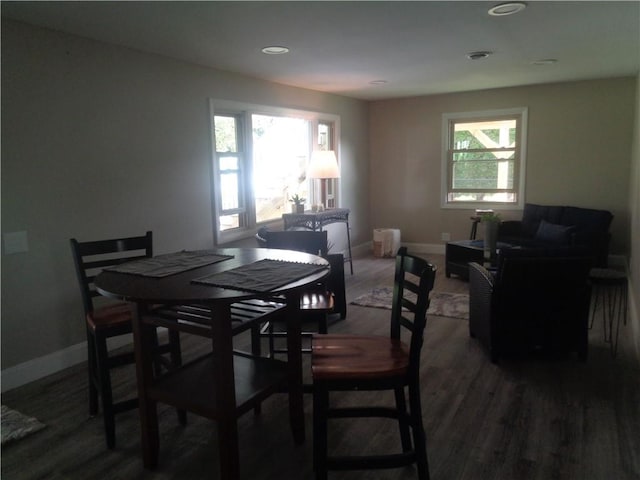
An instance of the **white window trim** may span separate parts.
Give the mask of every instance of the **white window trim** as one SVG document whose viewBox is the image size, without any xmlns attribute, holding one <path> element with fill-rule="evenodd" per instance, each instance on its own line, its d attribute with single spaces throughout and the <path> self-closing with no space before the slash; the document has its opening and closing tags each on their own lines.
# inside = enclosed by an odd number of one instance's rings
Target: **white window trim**
<svg viewBox="0 0 640 480">
<path fill-rule="evenodd" d="M 527 134 L 528 107 L 515 107 L 517 108 L 476 111 L 468 112 L 445 113 L 442 117 L 441 178 L 441 208 L 446 209 L 466 209 L 489 208 L 497 210 L 516 210 L 524 208 L 526 170 Z M 459 119 L 472 119 L 476 118 L 505 116 L 506 115 L 521 115 L 521 123 L 519 144 L 520 149 L 518 202 L 509 204 L 501 203 L 479 202 L 467 202 L 447 203 L 448 187 L 448 154 L 450 129 L 449 128 L 449 121 Z"/>
<path fill-rule="evenodd" d="M 263 105 L 220 99 L 209 98 L 209 127 L 211 142 L 210 170 L 211 178 L 210 184 L 212 188 L 211 194 L 212 224 L 215 245 L 222 245 L 252 237 L 257 233 L 258 228 L 264 225 L 277 225 L 282 223 L 281 219 L 257 224 L 254 211 L 249 212 L 249 226 L 236 229 L 224 231 L 218 230 L 219 220 L 218 202 L 219 180 L 215 170 L 216 159 L 215 144 L 215 116 L 227 114 L 243 115 L 248 129 L 251 131 L 250 114 L 259 114 L 279 116 L 296 116 L 317 123 L 332 123 L 334 130 L 334 138 L 336 154 L 340 160 L 340 116 L 323 112 L 285 107 Z M 252 159 L 251 141 L 246 135 L 242 136 L 245 146 L 245 154 Z M 336 207 L 338 207 L 341 198 L 342 182 L 338 182 L 338 187 L 336 192 Z M 317 144 L 317 131 L 312 131 L 312 143 Z M 312 191 L 316 188 L 315 182 L 311 182 Z M 251 167 L 247 171 L 247 175 L 252 176 Z"/>
</svg>

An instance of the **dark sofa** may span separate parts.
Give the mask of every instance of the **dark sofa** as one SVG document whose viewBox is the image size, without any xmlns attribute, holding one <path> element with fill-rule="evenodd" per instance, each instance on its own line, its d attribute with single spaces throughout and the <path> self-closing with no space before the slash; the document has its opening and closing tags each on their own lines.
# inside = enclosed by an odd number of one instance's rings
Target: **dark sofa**
<svg viewBox="0 0 640 480">
<path fill-rule="evenodd" d="M 614 216 L 609 211 L 567 206 L 546 206 L 527 203 L 524 208 L 522 220 L 518 221 L 503 221 L 500 225 L 497 241 L 524 247 L 552 247 L 575 246 L 586 247 L 594 258 L 596 266 L 606 267 L 609 250 L 610 235 L 609 228 Z"/>
</svg>

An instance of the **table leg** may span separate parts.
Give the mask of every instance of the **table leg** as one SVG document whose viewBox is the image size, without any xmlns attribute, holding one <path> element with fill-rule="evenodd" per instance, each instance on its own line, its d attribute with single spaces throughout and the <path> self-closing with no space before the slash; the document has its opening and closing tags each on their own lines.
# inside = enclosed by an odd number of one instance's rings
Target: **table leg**
<svg viewBox="0 0 640 480">
<path fill-rule="evenodd" d="M 215 400 L 219 414 L 217 422 L 221 480 L 234 480 L 240 477 L 239 458 L 239 443 L 237 423 L 233 353 L 233 339 L 231 327 L 231 311 L 230 304 L 224 304 L 215 304 L 212 310 L 212 338 L 215 372 L 218 378 L 216 379 Z"/>
<path fill-rule="evenodd" d="M 299 303 L 300 305 L 300 292 L 293 292 L 287 295 L 286 319 L 287 325 L 288 375 L 288 386 L 290 422 L 294 439 L 297 444 L 303 444 L 305 437 L 303 394 L 302 355 L 302 346 Z"/>
<path fill-rule="evenodd" d="M 157 409 L 156 402 L 148 398 L 146 393 L 153 380 L 153 348 L 155 341 L 156 330 L 154 326 L 144 324 L 141 319 L 148 313 L 145 305 L 138 304 L 134 310 L 133 315 L 134 352 L 136 361 L 136 370 L 139 406 L 139 414 L 141 430 L 141 442 L 144 467 L 149 468 L 155 468 L 158 462 L 159 440 Z"/>
</svg>

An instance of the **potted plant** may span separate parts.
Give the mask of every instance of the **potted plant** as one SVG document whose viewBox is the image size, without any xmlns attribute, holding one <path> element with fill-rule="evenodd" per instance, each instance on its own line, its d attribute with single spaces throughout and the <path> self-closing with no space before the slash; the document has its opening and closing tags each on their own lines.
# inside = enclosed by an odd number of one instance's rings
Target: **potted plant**
<svg viewBox="0 0 640 480">
<path fill-rule="evenodd" d="M 292 213 L 304 213 L 304 206 L 306 199 L 301 197 L 297 194 L 295 194 L 290 198 L 290 202 L 292 202 Z"/>
<path fill-rule="evenodd" d="M 480 213 L 480 218 L 481 222 L 487 222 L 500 223 L 501 219 L 500 214 L 492 212 L 486 212 L 481 214 Z"/>
<path fill-rule="evenodd" d="M 494 258 L 497 252 L 497 242 L 498 230 L 501 220 L 500 215 L 493 212 L 488 212 L 480 214 L 480 219 L 484 226 L 484 249 L 489 258 Z"/>
</svg>

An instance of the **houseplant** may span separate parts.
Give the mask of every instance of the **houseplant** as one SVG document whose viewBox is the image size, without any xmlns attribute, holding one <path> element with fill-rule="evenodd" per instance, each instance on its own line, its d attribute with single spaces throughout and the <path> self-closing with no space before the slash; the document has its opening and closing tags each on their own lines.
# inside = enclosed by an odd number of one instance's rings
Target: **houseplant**
<svg viewBox="0 0 640 480">
<path fill-rule="evenodd" d="M 290 198 L 290 202 L 292 202 L 292 213 L 304 213 L 304 206 L 306 199 L 301 197 L 297 194 L 295 194 Z"/>
</svg>

